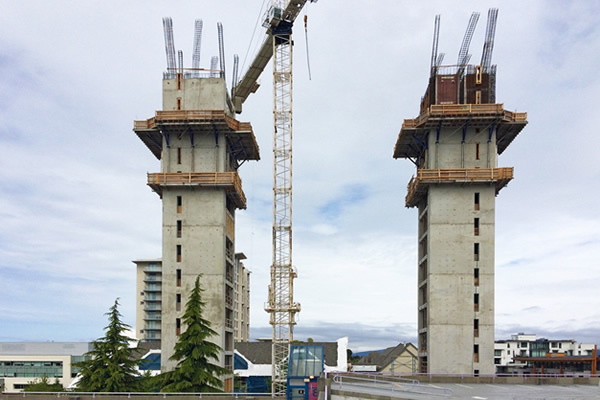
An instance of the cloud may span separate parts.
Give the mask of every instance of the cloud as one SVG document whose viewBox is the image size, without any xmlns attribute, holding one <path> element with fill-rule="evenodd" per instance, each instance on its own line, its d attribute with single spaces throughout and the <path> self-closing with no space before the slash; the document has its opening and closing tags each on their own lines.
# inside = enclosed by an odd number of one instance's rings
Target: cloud
<svg viewBox="0 0 600 400">
<path fill-rule="evenodd" d="M 600 137 L 595 132 L 596 114 L 592 100 L 600 90 L 599 59 L 588 54 L 600 45 L 597 5 L 582 1 L 563 2 L 465 1 L 458 6 L 438 0 L 412 7 L 390 0 L 367 5 L 359 0 L 327 0 L 308 7 L 312 81 L 308 80 L 302 34 L 296 36 L 294 71 L 294 265 L 299 270 L 295 295 L 302 307 L 297 334 L 332 338 L 348 335 L 353 349 L 391 346 L 416 335 L 416 210 L 403 207 L 406 185 L 416 169 L 409 161 L 392 159 L 393 146 L 404 118 L 415 118 L 427 83 L 434 15 L 442 14 L 440 48 L 451 62 L 459 47 L 470 12 L 497 5 L 500 9 L 493 59 L 498 65 L 497 98 L 508 110 L 529 112 L 529 124 L 499 159 L 499 166 L 515 166 L 515 178 L 496 199 L 496 322 L 500 336 L 523 330 L 590 338 L 600 316 L 588 311 L 597 308 L 600 209 L 596 203 L 600 170 L 597 159 Z M 199 8 L 197 2 L 151 3 L 141 1 L 89 3 L 58 0 L 53 2 L 5 2 L 0 19 L 0 180 L 0 322 L 5 340 L 93 339 L 102 335 L 103 314 L 118 296 L 126 322 L 135 321 L 133 258 L 161 256 L 161 202 L 145 184 L 146 172 L 158 172 L 160 164 L 132 132 L 132 120 L 149 118 L 161 105 L 161 74 L 166 66 L 160 17 L 173 16 L 176 46 L 184 50 L 186 63 L 190 61 L 194 17 L 204 18 L 205 28 L 201 65 L 217 54 L 216 21 L 224 23 L 228 70 L 233 53 L 246 54 L 259 12 L 257 4 L 223 0 L 218 6 Z M 236 214 L 236 251 L 244 251 L 251 271 L 251 325 L 257 332 L 271 332 L 264 309 L 271 261 L 272 139 L 271 65 L 261 76 L 262 87 L 248 99 L 238 120 L 252 122 L 263 160 L 244 164 L 240 169 L 249 208 Z M 484 28 L 480 24 L 471 46 L 474 60 L 481 52 Z M 255 43 L 265 37 L 259 23 Z"/>
</svg>

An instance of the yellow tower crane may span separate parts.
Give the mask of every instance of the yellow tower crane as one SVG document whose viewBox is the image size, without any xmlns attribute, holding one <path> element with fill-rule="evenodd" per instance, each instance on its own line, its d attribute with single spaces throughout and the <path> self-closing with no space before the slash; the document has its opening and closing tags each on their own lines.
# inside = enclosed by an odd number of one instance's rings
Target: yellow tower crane
<svg viewBox="0 0 600 400">
<path fill-rule="evenodd" d="M 294 301 L 293 292 L 293 281 L 296 276 L 296 272 L 292 264 L 292 87 L 293 74 L 292 69 L 292 29 L 294 21 L 308 0 L 273 0 L 265 16 L 263 25 L 266 29 L 267 36 L 254 60 L 240 81 L 234 87 L 232 93 L 234 107 L 237 113 L 241 113 L 243 103 L 249 95 L 257 90 L 259 85 L 257 80 L 269 61 L 273 56 L 273 152 L 274 156 L 273 171 L 273 209 L 271 281 L 269 287 L 269 300 L 265 310 L 270 313 L 270 322 L 272 329 L 272 395 L 285 395 L 287 384 L 287 362 L 289 354 L 289 345 L 293 338 L 293 328 L 295 324 L 295 314 L 300 311 L 300 304 Z"/>
</svg>

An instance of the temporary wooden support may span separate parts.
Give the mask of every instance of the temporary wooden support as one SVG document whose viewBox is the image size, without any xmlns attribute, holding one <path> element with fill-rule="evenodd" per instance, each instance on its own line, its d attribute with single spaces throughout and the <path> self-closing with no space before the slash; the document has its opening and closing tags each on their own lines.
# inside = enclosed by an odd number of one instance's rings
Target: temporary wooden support
<svg viewBox="0 0 600 400">
<path fill-rule="evenodd" d="M 163 187 L 173 187 L 182 186 L 191 187 L 195 186 L 204 187 L 221 187 L 225 188 L 227 194 L 237 207 L 242 209 L 246 209 L 246 198 L 242 188 L 242 183 L 237 171 L 232 171 L 228 172 L 196 172 L 174 173 L 148 173 L 148 185 L 162 197 Z"/>
<path fill-rule="evenodd" d="M 134 130 L 155 129 L 159 123 L 185 123 L 187 124 L 197 122 L 214 122 L 223 121 L 231 129 L 237 131 L 247 131 L 252 132 L 252 127 L 250 123 L 237 121 L 237 120 L 229 116 L 222 110 L 174 110 L 172 111 L 156 111 L 155 117 L 150 118 L 146 120 L 138 120 L 134 121 Z"/>
<path fill-rule="evenodd" d="M 438 104 L 432 105 L 423 112 L 417 118 L 411 119 L 405 119 L 402 125 L 402 129 L 412 129 L 420 127 L 432 118 L 466 116 L 471 116 L 492 117 L 499 116 L 502 121 L 509 122 L 527 122 L 527 112 L 512 112 L 504 109 L 502 104 L 446 104 L 442 105 Z"/>
<path fill-rule="evenodd" d="M 491 183 L 495 184 L 497 194 L 513 177 L 513 167 L 506 168 L 470 168 L 448 169 L 418 169 L 416 176 L 412 177 L 408 185 L 408 192 L 406 196 L 406 207 L 412 207 L 417 206 L 418 202 L 426 193 L 428 189 L 428 185 L 433 184 L 459 183 L 463 184 L 486 183 Z"/>
</svg>

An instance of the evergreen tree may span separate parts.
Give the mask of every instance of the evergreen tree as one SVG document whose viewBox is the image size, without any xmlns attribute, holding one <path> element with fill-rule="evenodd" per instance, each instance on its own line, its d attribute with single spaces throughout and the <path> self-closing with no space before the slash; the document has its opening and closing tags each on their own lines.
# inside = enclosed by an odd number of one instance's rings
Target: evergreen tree
<svg viewBox="0 0 600 400">
<path fill-rule="evenodd" d="M 180 336 L 175 346 L 175 352 L 170 359 L 178 362 L 176 369 L 165 375 L 167 385 L 162 390 L 166 392 L 209 392 L 220 391 L 222 383 L 219 377 L 230 371 L 212 363 L 211 361 L 217 361 L 221 348 L 216 344 L 207 340 L 217 333 L 211 329 L 211 322 L 201 317 L 206 303 L 201 299 L 203 290 L 200 286 L 200 275 L 196 279 L 194 288 L 186 305 L 186 309 L 183 315 L 183 322 L 186 328 Z"/>
<path fill-rule="evenodd" d="M 104 328 L 106 332 L 105 336 L 91 343 L 94 349 L 84 355 L 90 358 L 75 365 L 80 368 L 81 378 L 77 384 L 78 390 L 86 392 L 126 392 L 136 390 L 138 374 L 135 367 L 138 363 L 133 357 L 129 344 L 130 339 L 123 334 L 130 326 L 120 321 L 121 315 L 118 309 L 118 297 L 107 314 L 109 321 L 108 325 Z"/>
</svg>

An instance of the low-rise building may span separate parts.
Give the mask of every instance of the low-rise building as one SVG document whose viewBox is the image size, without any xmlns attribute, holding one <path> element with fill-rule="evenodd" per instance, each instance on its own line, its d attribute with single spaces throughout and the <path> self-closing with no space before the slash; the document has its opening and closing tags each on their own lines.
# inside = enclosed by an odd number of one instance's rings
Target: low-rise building
<svg viewBox="0 0 600 400">
<path fill-rule="evenodd" d="M 411 343 L 401 343 L 395 347 L 391 347 L 378 351 L 373 351 L 362 357 L 358 362 L 354 363 L 352 367 L 354 372 L 376 372 L 393 375 L 400 374 L 414 374 L 418 372 L 418 349 Z"/>
<path fill-rule="evenodd" d="M 77 374 L 78 368 L 73 365 L 84 360 L 84 354 L 92 350 L 92 344 L 87 342 L 5 342 L 0 344 L 0 379 L 4 379 L 4 392 L 20 392 L 31 383 L 46 376 L 51 384 L 56 380 L 65 387 L 69 386 Z"/>
<path fill-rule="evenodd" d="M 517 333 L 508 340 L 500 340 L 495 342 L 495 348 L 494 361 L 497 373 L 539 373 L 543 370 L 535 364 L 546 364 L 547 368 L 543 368 L 544 373 L 563 373 L 574 372 L 591 373 L 592 367 L 588 359 L 594 355 L 596 344 L 581 344 L 572 339 L 553 339 L 539 338 L 534 334 Z"/>
<path fill-rule="evenodd" d="M 254 342 L 237 342 L 235 345 L 234 366 L 235 382 L 235 390 L 239 392 L 258 393 L 266 393 L 271 391 L 269 383 L 272 375 L 271 362 L 272 341 L 268 340 L 261 340 Z M 347 372 L 348 368 L 348 361 L 347 357 L 348 341 L 348 337 L 343 337 L 334 342 L 294 342 L 292 346 L 300 346 L 304 345 L 313 346 L 323 346 L 324 365 L 323 371 L 328 372 Z"/>
</svg>

